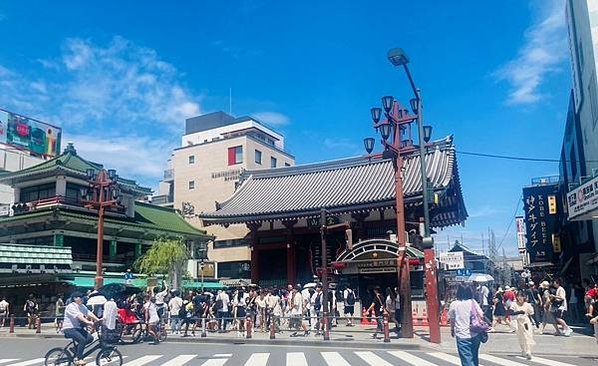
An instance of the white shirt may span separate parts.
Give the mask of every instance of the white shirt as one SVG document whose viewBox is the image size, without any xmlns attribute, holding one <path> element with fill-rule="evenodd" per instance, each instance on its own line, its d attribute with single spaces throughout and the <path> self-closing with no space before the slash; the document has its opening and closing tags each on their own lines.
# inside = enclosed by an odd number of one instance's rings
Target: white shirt
<svg viewBox="0 0 598 366">
<path fill-rule="evenodd" d="M 168 293 L 168 289 L 164 289 L 163 291 L 156 294 L 155 295 L 155 302 L 157 306 L 163 306 L 164 304 L 164 299 L 167 295 Z"/>
<path fill-rule="evenodd" d="M 300 293 L 295 293 L 292 299 L 293 299 L 293 306 L 291 312 L 292 315 L 302 315 L 303 313 L 303 299 Z"/>
<path fill-rule="evenodd" d="M 178 316 L 181 308 L 183 304 L 183 301 L 181 297 L 175 296 L 169 301 L 170 315 L 173 316 Z"/>
<path fill-rule="evenodd" d="M 317 301 L 319 301 L 320 304 L 320 305 L 319 309 L 315 309 L 318 311 L 322 311 L 323 309 L 323 292 L 318 292 L 316 291 L 311 297 L 311 298 L 310 302 L 312 307 L 315 307 Z M 319 300 L 318 300 L 318 296 L 319 298 Z"/>
<path fill-rule="evenodd" d="M 222 292 L 217 296 L 216 301 L 221 300 L 222 302 L 222 307 L 221 311 L 226 312 L 230 311 L 229 310 L 229 306 L 230 300 L 228 295 L 226 292 Z"/>
<path fill-rule="evenodd" d="M 475 300 L 455 300 L 450 304 L 449 313 L 449 318 L 454 325 L 455 335 L 457 338 L 464 339 L 469 339 L 477 335 L 470 332 L 470 326 L 472 310 L 472 307 L 481 314 L 482 312 L 481 308 Z"/>
<path fill-rule="evenodd" d="M 8 312 L 9 308 L 9 304 L 6 300 L 2 300 L 1 302 L 0 300 L 0 313 L 3 313 Z"/>
<path fill-rule="evenodd" d="M 482 306 L 486 306 L 490 305 L 488 303 L 489 290 L 487 286 L 483 285 L 482 285 L 480 289 L 481 303 Z"/>
<path fill-rule="evenodd" d="M 65 311 L 63 325 L 63 329 L 75 329 L 84 328 L 81 326 L 81 322 L 78 317 L 81 315 L 83 316 L 87 316 L 89 311 L 85 305 L 81 304 L 79 306 L 76 302 L 72 302 L 66 306 Z"/>
<path fill-rule="evenodd" d="M 149 301 L 144 304 L 144 309 L 148 310 L 149 315 L 149 319 L 147 319 L 147 323 L 155 324 L 159 322 L 159 318 L 156 305 L 153 302 Z"/>
<path fill-rule="evenodd" d="M 559 310 L 562 310 L 567 311 L 567 304 L 566 293 L 565 289 L 561 286 L 559 286 L 556 291 L 556 296 L 563 300 L 561 306 L 559 306 Z"/>
<path fill-rule="evenodd" d="M 238 306 L 245 307 L 247 303 L 247 299 L 249 296 L 249 294 L 247 293 L 243 293 L 243 295 L 239 297 L 239 294 L 238 294 L 233 298 L 232 305 L 234 306 Z"/>
<path fill-rule="evenodd" d="M 114 330 L 116 326 L 117 312 L 117 307 L 116 303 L 112 300 L 108 300 L 104 305 L 103 316 L 103 318 L 102 318 L 104 326 L 111 330 Z"/>
</svg>

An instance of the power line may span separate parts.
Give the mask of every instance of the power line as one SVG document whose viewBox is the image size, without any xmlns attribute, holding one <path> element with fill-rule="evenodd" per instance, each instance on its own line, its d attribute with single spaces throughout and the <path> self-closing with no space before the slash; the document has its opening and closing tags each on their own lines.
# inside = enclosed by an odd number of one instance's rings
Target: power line
<svg viewBox="0 0 598 366">
<path fill-rule="evenodd" d="M 501 247 L 504 241 L 510 232 L 512 226 L 514 221 L 515 221 L 517 214 L 523 200 L 523 196 L 520 196 L 518 199 L 517 205 L 512 217 L 507 228 L 507 229 L 500 242 L 496 249 L 498 251 Z"/>
<path fill-rule="evenodd" d="M 456 152 L 459 154 L 464 155 L 480 157 L 489 158 L 508 160 L 522 161 L 537 162 L 556 163 L 560 163 L 561 161 L 560 159 L 538 158 L 533 157 L 515 156 L 494 154 L 482 153 L 477 152 L 461 151 L 457 150 Z M 598 160 L 585 160 L 585 162 L 598 163 Z M 567 163 L 572 162 L 571 160 L 562 160 Z"/>
</svg>

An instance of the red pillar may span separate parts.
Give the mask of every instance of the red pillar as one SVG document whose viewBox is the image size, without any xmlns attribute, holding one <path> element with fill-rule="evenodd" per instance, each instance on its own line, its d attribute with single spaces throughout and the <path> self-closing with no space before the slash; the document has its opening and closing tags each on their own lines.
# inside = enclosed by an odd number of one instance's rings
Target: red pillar
<svg viewBox="0 0 598 366">
<path fill-rule="evenodd" d="M 251 224 L 247 224 L 248 229 L 250 230 L 251 246 L 250 251 L 251 249 L 251 282 L 257 284 L 259 283 L 259 259 L 258 238 L 257 233 L 259 228 L 261 225 L 257 223 L 253 223 Z"/>
<path fill-rule="evenodd" d="M 425 277 L 426 287 L 426 297 L 428 318 L 430 338 L 431 343 L 441 344 L 439 305 L 437 278 L 437 271 L 435 255 L 433 249 L 424 249 L 424 256 Z"/>
<path fill-rule="evenodd" d="M 297 221 L 298 220 L 284 221 L 283 223 L 287 230 L 287 243 L 286 248 L 287 270 L 287 280 L 289 284 L 295 285 L 297 282 L 296 254 L 296 246 L 293 228 Z"/>
</svg>

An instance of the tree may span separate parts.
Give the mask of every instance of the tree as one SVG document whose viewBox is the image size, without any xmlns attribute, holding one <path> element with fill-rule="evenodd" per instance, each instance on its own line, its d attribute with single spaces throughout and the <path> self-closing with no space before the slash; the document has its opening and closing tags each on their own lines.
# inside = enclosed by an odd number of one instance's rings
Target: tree
<svg viewBox="0 0 598 366">
<path fill-rule="evenodd" d="M 152 275 L 159 274 L 168 275 L 171 280 L 171 284 L 172 288 L 180 288 L 180 279 L 183 271 L 186 271 L 186 265 L 190 255 L 186 245 L 182 238 L 173 239 L 169 238 L 157 238 L 154 242 L 150 249 L 136 261 L 136 266 L 141 273 Z"/>
</svg>

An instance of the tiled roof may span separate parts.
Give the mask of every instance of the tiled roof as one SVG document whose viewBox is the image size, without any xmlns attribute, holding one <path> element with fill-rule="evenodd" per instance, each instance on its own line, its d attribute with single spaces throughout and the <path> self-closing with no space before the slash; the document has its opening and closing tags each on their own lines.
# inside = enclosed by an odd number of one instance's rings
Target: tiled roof
<svg viewBox="0 0 598 366">
<path fill-rule="evenodd" d="M 86 171 L 90 168 L 98 171 L 103 169 L 103 165 L 89 161 L 78 155 L 73 145 L 69 144 L 62 154 L 52 159 L 19 171 L 11 172 L 5 172 L 0 174 L 0 183 L 10 185 L 17 181 L 57 171 L 62 171 L 69 174 L 83 178 L 86 178 Z M 150 188 L 140 186 L 133 180 L 123 178 L 119 176 L 118 183 L 123 189 L 132 191 L 141 195 L 148 195 L 152 192 Z"/>
<path fill-rule="evenodd" d="M 386 207 L 394 207 L 395 199 L 395 188 L 393 164 L 391 160 L 378 158 L 371 161 L 363 157 L 267 170 L 245 172 L 242 178 L 242 184 L 232 197 L 219 205 L 216 211 L 200 214 L 206 224 L 224 224 L 254 222 L 316 216 L 323 207 L 336 214 L 366 211 Z M 439 227 L 462 223 L 467 216 L 462 197 L 452 137 L 448 137 L 442 140 L 434 142 L 428 149 L 426 156 L 427 175 L 435 191 L 441 194 L 442 202 L 446 209 L 436 215 L 432 214 L 432 226 Z M 404 158 L 404 174 L 403 185 L 406 204 L 421 205 L 421 193 L 422 187 L 419 154 L 413 153 Z"/>
<path fill-rule="evenodd" d="M 56 247 L 36 245 L 10 244 L 0 243 L 0 263 L 17 264 L 34 264 L 57 265 L 72 265 L 71 247 L 66 247 L 60 248 Z"/>
</svg>

